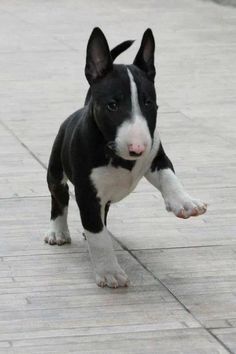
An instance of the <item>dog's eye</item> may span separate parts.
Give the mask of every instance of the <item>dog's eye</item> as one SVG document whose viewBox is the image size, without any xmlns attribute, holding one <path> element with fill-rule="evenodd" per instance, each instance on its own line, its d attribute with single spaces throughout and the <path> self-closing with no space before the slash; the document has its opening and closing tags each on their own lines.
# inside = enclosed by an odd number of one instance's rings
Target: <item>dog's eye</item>
<svg viewBox="0 0 236 354">
<path fill-rule="evenodd" d="M 118 110 L 118 106 L 117 102 L 113 101 L 109 102 L 106 106 L 107 110 L 112 111 L 110 112 L 114 112 Z"/>
<path fill-rule="evenodd" d="M 151 108 L 153 106 L 153 102 L 149 99 L 146 99 L 144 102 L 145 107 L 147 108 Z"/>
</svg>

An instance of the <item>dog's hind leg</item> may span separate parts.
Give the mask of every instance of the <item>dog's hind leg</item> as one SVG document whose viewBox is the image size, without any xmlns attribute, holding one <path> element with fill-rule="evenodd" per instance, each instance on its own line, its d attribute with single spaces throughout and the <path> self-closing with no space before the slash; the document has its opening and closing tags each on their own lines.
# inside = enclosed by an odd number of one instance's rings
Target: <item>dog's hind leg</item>
<svg viewBox="0 0 236 354">
<path fill-rule="evenodd" d="M 66 243 L 70 243 L 71 241 L 67 221 L 68 207 L 69 199 L 68 184 L 63 185 L 62 183 L 60 184 L 53 184 L 49 185 L 50 190 L 51 194 L 51 212 L 50 229 L 47 233 L 45 237 L 45 242 L 51 245 L 57 244 L 58 245 L 62 245 Z"/>
<path fill-rule="evenodd" d="M 51 195 L 51 213 L 50 228 L 45 237 L 45 242 L 51 245 L 55 244 L 60 245 L 71 242 L 67 221 L 68 208 L 69 200 L 69 189 L 63 169 L 61 161 L 61 149 L 62 135 L 60 131 L 54 143 L 50 159 L 49 164 L 47 175 L 47 179 L 48 185 Z"/>
</svg>

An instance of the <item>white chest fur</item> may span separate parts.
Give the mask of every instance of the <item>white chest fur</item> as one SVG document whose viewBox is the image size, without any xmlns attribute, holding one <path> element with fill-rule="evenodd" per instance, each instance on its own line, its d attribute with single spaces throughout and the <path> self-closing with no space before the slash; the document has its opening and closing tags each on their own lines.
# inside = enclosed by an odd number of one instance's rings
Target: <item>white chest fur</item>
<svg viewBox="0 0 236 354">
<path fill-rule="evenodd" d="M 147 156 L 136 161 L 135 165 L 131 171 L 128 170 L 121 167 L 115 167 L 110 163 L 106 166 L 98 167 L 93 169 L 90 176 L 91 180 L 97 191 L 97 195 L 101 200 L 103 205 L 109 201 L 113 203 L 118 202 L 132 192 L 141 178 L 143 177 L 148 170 L 153 159 L 158 149 L 160 140 L 158 135 L 156 132 L 153 146 L 151 151 Z"/>
<path fill-rule="evenodd" d="M 109 165 L 93 169 L 90 177 L 97 191 L 97 195 L 101 200 L 104 204 L 109 201 L 113 202 L 117 202 L 122 199 L 132 191 L 135 187 L 138 181 L 141 177 L 134 175 L 134 172 L 120 167 L 116 168 L 109 163 Z"/>
</svg>

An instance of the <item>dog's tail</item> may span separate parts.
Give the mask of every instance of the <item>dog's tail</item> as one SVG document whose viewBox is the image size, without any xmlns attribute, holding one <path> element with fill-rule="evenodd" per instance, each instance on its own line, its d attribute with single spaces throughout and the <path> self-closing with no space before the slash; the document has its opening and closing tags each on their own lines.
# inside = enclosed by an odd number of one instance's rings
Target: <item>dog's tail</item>
<svg viewBox="0 0 236 354">
<path fill-rule="evenodd" d="M 111 56 L 113 61 L 122 53 L 130 47 L 134 42 L 134 40 L 128 40 L 126 41 L 125 41 L 121 43 L 115 47 L 110 51 Z"/>
<path fill-rule="evenodd" d="M 112 49 L 110 52 L 113 63 L 114 61 L 117 57 L 131 46 L 134 42 L 134 40 L 128 40 L 121 43 Z M 85 106 L 88 103 L 91 96 L 91 92 L 90 87 L 87 93 L 85 101 Z"/>
</svg>

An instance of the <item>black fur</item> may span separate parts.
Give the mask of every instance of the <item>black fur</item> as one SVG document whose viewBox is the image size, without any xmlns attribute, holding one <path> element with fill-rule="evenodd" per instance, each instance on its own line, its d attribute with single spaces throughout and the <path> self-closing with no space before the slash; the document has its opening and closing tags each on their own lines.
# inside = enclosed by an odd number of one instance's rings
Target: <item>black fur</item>
<svg viewBox="0 0 236 354">
<path fill-rule="evenodd" d="M 134 41 L 130 40 L 128 40 L 121 43 L 112 49 L 110 52 L 111 57 L 113 62 L 120 54 L 126 50 L 132 45 Z M 90 87 L 87 93 L 85 101 L 85 105 L 89 103 L 89 100 L 91 96 L 91 90 Z"/>
<path fill-rule="evenodd" d="M 126 120 L 130 120 L 131 112 L 131 100 L 130 83 L 127 71 L 127 67 L 131 72 L 138 89 L 138 96 L 140 108 L 147 122 L 151 137 L 153 137 L 156 121 L 157 110 L 155 89 L 153 83 L 155 74 L 154 59 L 154 40 L 150 30 L 145 32 L 140 49 L 133 64 L 128 66 L 113 64 L 114 58 L 133 43 L 128 41 L 115 48 L 110 52 L 106 39 L 100 29 L 96 28 L 92 33 L 88 43 L 85 73 L 90 86 L 86 99 L 85 106 L 70 116 L 61 126 L 53 146 L 48 168 L 47 181 L 52 197 L 52 207 L 51 218 L 54 219 L 63 213 L 63 209 L 69 204 L 68 186 L 60 184 L 65 174 L 74 185 L 76 200 L 80 210 L 81 220 L 84 228 L 90 232 L 97 233 L 101 231 L 106 222 L 110 203 L 105 206 L 105 220 L 102 220 L 100 200 L 97 196 L 97 192 L 90 179 L 91 172 L 94 168 L 108 165 L 109 162 L 115 167 L 120 167 L 132 171 L 137 161 L 133 160 L 127 160 L 117 155 L 115 140 L 118 127 Z M 152 164 L 152 169 L 159 169 L 171 164 L 161 148 Z M 119 104 L 119 111 L 111 111 L 107 108 L 111 101 Z"/>
<path fill-rule="evenodd" d="M 151 30 L 147 29 L 144 34 L 142 39 L 141 46 L 138 52 L 134 61 L 134 65 L 138 67 L 145 72 L 148 78 L 153 82 L 155 77 L 156 72 L 154 64 L 154 59 L 155 43 L 153 35 Z"/>
<path fill-rule="evenodd" d="M 155 170 L 159 171 L 157 170 L 165 169 L 169 168 L 170 169 L 175 173 L 174 168 L 172 163 L 168 157 L 165 153 L 165 152 L 161 143 L 160 144 L 159 149 L 156 156 L 153 161 L 151 165 L 151 171 L 154 172 Z"/>
</svg>

